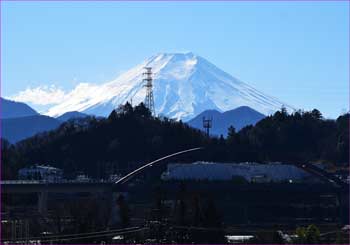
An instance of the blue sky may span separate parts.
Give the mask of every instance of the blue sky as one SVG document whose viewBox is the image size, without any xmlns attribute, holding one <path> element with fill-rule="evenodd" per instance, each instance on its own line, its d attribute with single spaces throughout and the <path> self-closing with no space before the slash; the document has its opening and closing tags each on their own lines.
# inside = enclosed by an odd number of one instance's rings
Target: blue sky
<svg viewBox="0 0 350 245">
<path fill-rule="evenodd" d="M 174 2 L 1 2 L 1 59 L 2 65 L 1 84 L 2 96 L 11 97 L 28 88 L 38 92 L 42 88 L 57 92 L 67 92 L 81 82 L 102 83 L 114 79 L 122 72 L 138 64 L 150 56 L 162 52 L 180 52 L 191 51 L 205 58 L 232 75 L 266 93 L 276 97 L 295 107 L 306 109 L 318 108 L 327 117 L 334 118 L 349 109 L 349 2 Z M 33 105 L 38 108 L 45 105 Z"/>
</svg>

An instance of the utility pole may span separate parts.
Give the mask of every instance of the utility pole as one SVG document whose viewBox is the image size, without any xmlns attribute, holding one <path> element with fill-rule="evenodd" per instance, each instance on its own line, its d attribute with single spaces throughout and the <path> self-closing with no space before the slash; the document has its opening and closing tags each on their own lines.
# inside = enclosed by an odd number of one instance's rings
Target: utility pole
<svg viewBox="0 0 350 245">
<path fill-rule="evenodd" d="M 153 116 L 155 116 L 154 98 L 153 95 L 153 86 L 152 82 L 153 80 L 152 75 L 153 75 L 152 71 L 152 67 L 145 67 L 146 71 L 146 72 L 142 74 L 146 77 L 142 80 L 147 83 L 144 85 L 146 88 L 146 92 L 145 105 L 150 111 Z"/>
<path fill-rule="evenodd" d="M 212 119 L 213 121 L 212 117 L 211 117 L 207 119 L 205 118 L 207 117 L 203 117 L 203 127 L 205 130 L 208 138 L 210 135 L 209 133 L 210 129 L 211 127 L 212 129 Z"/>
</svg>

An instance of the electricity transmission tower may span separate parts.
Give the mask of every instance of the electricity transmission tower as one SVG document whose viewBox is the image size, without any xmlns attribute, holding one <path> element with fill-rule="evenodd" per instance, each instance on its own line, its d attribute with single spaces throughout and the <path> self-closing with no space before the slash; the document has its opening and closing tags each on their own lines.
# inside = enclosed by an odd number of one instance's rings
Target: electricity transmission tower
<svg viewBox="0 0 350 245">
<path fill-rule="evenodd" d="M 146 92 L 145 105 L 150 111 L 153 116 L 155 116 L 154 98 L 153 95 L 153 86 L 152 82 L 153 80 L 152 75 L 153 75 L 151 67 L 145 67 L 146 71 L 146 72 L 142 74 L 146 77 L 142 80 L 147 83 L 144 85 L 146 88 Z"/>
</svg>

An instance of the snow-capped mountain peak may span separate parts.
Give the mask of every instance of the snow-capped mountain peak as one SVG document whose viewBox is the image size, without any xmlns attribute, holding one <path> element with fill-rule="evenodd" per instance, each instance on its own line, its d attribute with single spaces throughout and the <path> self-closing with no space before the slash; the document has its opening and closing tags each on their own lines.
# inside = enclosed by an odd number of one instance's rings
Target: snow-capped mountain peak
<svg viewBox="0 0 350 245">
<path fill-rule="evenodd" d="M 151 67 L 154 74 L 153 89 L 156 113 L 177 119 L 188 120 L 205 110 L 210 109 L 215 109 L 221 111 L 229 110 L 241 106 L 248 106 L 265 114 L 269 114 L 279 109 L 283 105 L 292 110 L 292 108 L 274 98 L 263 93 L 242 82 L 218 68 L 205 59 L 190 52 L 191 53 L 162 53 L 151 57 L 140 64 L 122 74 L 114 80 L 101 85 L 96 85 L 82 84 L 71 92 L 66 101 L 49 109 L 46 114 L 52 116 L 58 116 L 69 111 L 75 111 L 102 116 L 106 116 L 114 109 L 127 101 L 137 104 L 144 100 L 146 93 L 146 89 L 144 88 L 143 75 L 145 67 Z"/>
</svg>

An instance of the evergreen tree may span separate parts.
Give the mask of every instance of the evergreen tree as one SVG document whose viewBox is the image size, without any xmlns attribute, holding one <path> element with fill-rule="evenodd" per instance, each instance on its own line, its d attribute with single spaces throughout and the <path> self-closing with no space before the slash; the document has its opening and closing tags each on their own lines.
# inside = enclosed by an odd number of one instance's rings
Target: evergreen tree
<svg viewBox="0 0 350 245">
<path fill-rule="evenodd" d="M 320 232 L 318 228 L 313 224 L 312 224 L 308 226 L 306 230 L 306 243 L 309 244 L 316 244 L 320 242 Z"/>
</svg>

